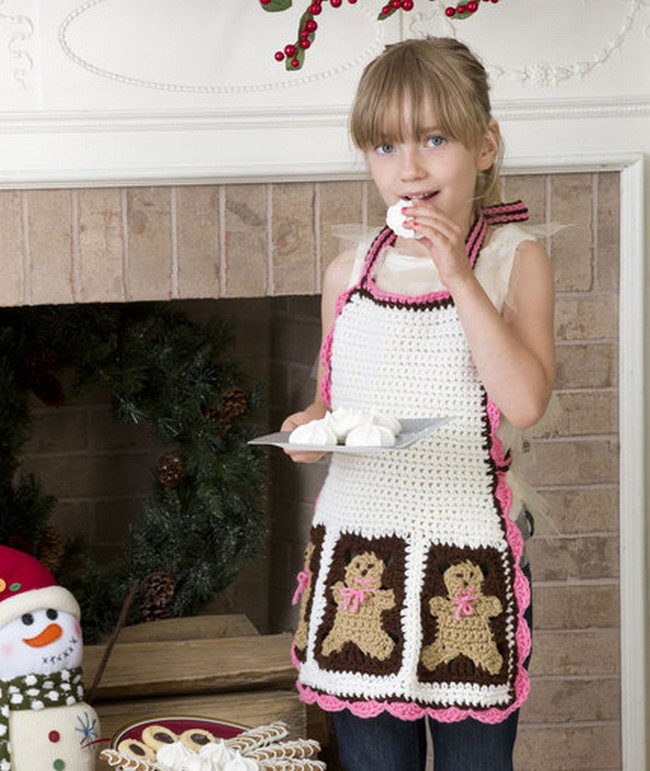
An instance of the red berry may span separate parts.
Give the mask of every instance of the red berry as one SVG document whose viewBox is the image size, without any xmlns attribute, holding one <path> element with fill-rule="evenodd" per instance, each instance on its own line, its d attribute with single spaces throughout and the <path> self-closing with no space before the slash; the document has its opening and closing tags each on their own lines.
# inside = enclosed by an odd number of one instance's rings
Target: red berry
<svg viewBox="0 0 650 771">
<path fill-rule="evenodd" d="M 272 1 L 270 0 L 260 0 L 260 3 L 263 5 L 267 5 Z"/>
<path fill-rule="evenodd" d="M 462 15 L 463 14 L 466 12 L 466 8 L 465 5 L 461 4 L 457 6 L 457 12 Z"/>
<path fill-rule="evenodd" d="M 274 58 L 279 62 L 283 61 L 285 57 L 285 55 L 282 51 L 278 51 L 274 54 Z"/>
<path fill-rule="evenodd" d="M 474 1 L 476 0 L 472 0 L 466 4 L 467 12 L 472 13 L 476 12 L 476 11 L 478 7 L 478 3 Z"/>
<path fill-rule="evenodd" d="M 401 0 L 390 0 L 390 6 L 394 9 L 398 10 L 401 6 Z"/>
<path fill-rule="evenodd" d="M 316 3 L 312 3 L 309 8 L 309 12 L 314 15 L 317 15 L 321 13 L 322 9 L 321 5 Z"/>
<path fill-rule="evenodd" d="M 452 7 L 450 6 L 445 9 L 445 13 L 447 17 L 451 18 L 456 14 L 456 10 Z"/>
<path fill-rule="evenodd" d="M 387 15 L 389 14 L 391 9 L 390 6 L 386 5 L 387 6 L 383 6 L 381 12 L 383 15 Z"/>
<path fill-rule="evenodd" d="M 299 68 L 300 64 L 299 60 L 296 58 L 295 58 L 291 60 L 291 67 L 295 69 Z"/>
<path fill-rule="evenodd" d="M 354 4 L 358 1 L 356 0 L 348 0 L 349 4 Z"/>
<path fill-rule="evenodd" d="M 311 42 L 307 39 L 302 39 L 299 44 L 302 49 L 305 50 L 309 48 L 311 44 Z"/>
<path fill-rule="evenodd" d="M 296 52 L 296 48 L 293 44 L 289 44 L 285 46 L 284 51 L 284 52 L 288 58 L 289 57 L 295 56 Z"/>
<path fill-rule="evenodd" d="M 412 10 L 414 5 L 413 0 L 402 0 L 402 9 L 406 11 L 408 11 Z"/>
<path fill-rule="evenodd" d="M 341 6 L 342 4 L 342 0 L 330 0 L 330 5 L 335 8 L 337 8 Z"/>
<path fill-rule="evenodd" d="M 316 21 L 312 19 L 310 19 L 306 21 L 305 26 L 305 30 L 311 33 L 316 31 L 318 27 L 318 25 Z"/>
</svg>

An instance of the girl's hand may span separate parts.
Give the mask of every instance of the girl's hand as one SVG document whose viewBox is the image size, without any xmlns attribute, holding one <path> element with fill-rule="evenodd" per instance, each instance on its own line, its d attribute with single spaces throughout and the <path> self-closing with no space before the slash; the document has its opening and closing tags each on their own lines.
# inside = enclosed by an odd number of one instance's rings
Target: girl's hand
<svg viewBox="0 0 650 771">
<path fill-rule="evenodd" d="M 405 208 L 404 213 L 411 217 L 411 225 L 418 235 L 418 243 L 429 252 L 438 270 L 441 281 L 452 294 L 455 287 L 471 278 L 473 274 L 467 256 L 465 244 L 466 234 L 461 226 L 444 213 L 434 204 L 423 201 L 414 200 L 411 206 Z"/>
<path fill-rule="evenodd" d="M 303 411 L 295 413 L 287 417 L 283 422 L 280 431 L 292 431 L 299 426 L 307 423 L 314 419 L 320 419 L 326 413 L 313 405 Z M 289 449 L 284 449 L 284 452 L 296 463 L 313 463 L 319 460 L 325 456 L 325 452 L 294 451 Z"/>
</svg>

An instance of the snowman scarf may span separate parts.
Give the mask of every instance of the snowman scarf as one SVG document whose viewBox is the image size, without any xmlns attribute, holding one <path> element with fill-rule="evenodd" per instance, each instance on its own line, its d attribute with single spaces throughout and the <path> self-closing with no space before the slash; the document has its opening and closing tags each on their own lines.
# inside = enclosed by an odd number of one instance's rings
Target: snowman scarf
<svg viewBox="0 0 650 771">
<path fill-rule="evenodd" d="M 65 669 L 47 674 L 32 674 L 22 675 L 10 680 L 0 680 L 0 770 L 11 769 L 11 750 L 9 730 L 10 711 L 23 710 L 40 710 L 56 706 L 70 706 L 83 700 L 83 670 L 79 668 Z"/>
</svg>

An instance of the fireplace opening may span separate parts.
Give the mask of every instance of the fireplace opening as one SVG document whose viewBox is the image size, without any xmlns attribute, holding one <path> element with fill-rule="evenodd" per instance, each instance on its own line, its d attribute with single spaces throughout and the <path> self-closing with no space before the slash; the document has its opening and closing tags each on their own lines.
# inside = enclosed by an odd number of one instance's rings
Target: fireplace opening
<svg viewBox="0 0 650 771">
<path fill-rule="evenodd" d="M 50 521 L 64 539 L 81 537 L 89 546 L 88 553 L 99 567 L 107 567 L 119 557 L 125 539 L 141 518 L 143 507 L 151 493 L 152 479 L 162 453 L 171 448 L 159 445 L 149 425 L 126 425 L 113 418 L 112 393 L 103 388 L 86 389 L 76 396 L 71 389 L 72 375 L 61 375 L 66 399 L 58 406 L 48 405 L 32 393 L 29 397 L 31 431 L 22 453 L 22 471 L 33 474 L 47 493 L 57 498 Z M 317 296 L 226 300 L 174 301 L 168 307 L 199 324 L 217 318 L 225 321 L 234 334 L 227 352 L 243 374 L 247 385 L 256 385 L 262 392 L 261 405 L 255 411 L 250 424 L 264 433 L 276 430 L 285 415 L 307 403 L 314 391 L 314 364 L 319 342 L 319 302 Z M 245 613 L 262 633 L 279 624 L 270 608 L 288 603 L 289 566 L 302 548 L 303 529 L 292 535 L 287 523 L 293 519 L 287 509 L 311 494 L 282 453 L 266 456 L 268 488 L 264 503 L 268 533 L 263 547 L 231 586 L 201 612 L 228 611 Z"/>
</svg>

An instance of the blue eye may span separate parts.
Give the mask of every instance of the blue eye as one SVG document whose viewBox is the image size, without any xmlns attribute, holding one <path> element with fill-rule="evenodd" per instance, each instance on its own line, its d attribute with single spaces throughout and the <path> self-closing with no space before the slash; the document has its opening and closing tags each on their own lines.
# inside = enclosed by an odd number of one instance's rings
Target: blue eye
<svg viewBox="0 0 650 771">
<path fill-rule="evenodd" d="M 437 135 L 433 135 L 428 137 L 427 138 L 425 144 L 429 147 L 439 147 L 443 145 L 445 141 L 444 137 Z"/>
<path fill-rule="evenodd" d="M 387 143 L 383 143 L 374 148 L 376 153 L 384 155 L 392 153 L 394 150 L 394 145 Z"/>
</svg>

